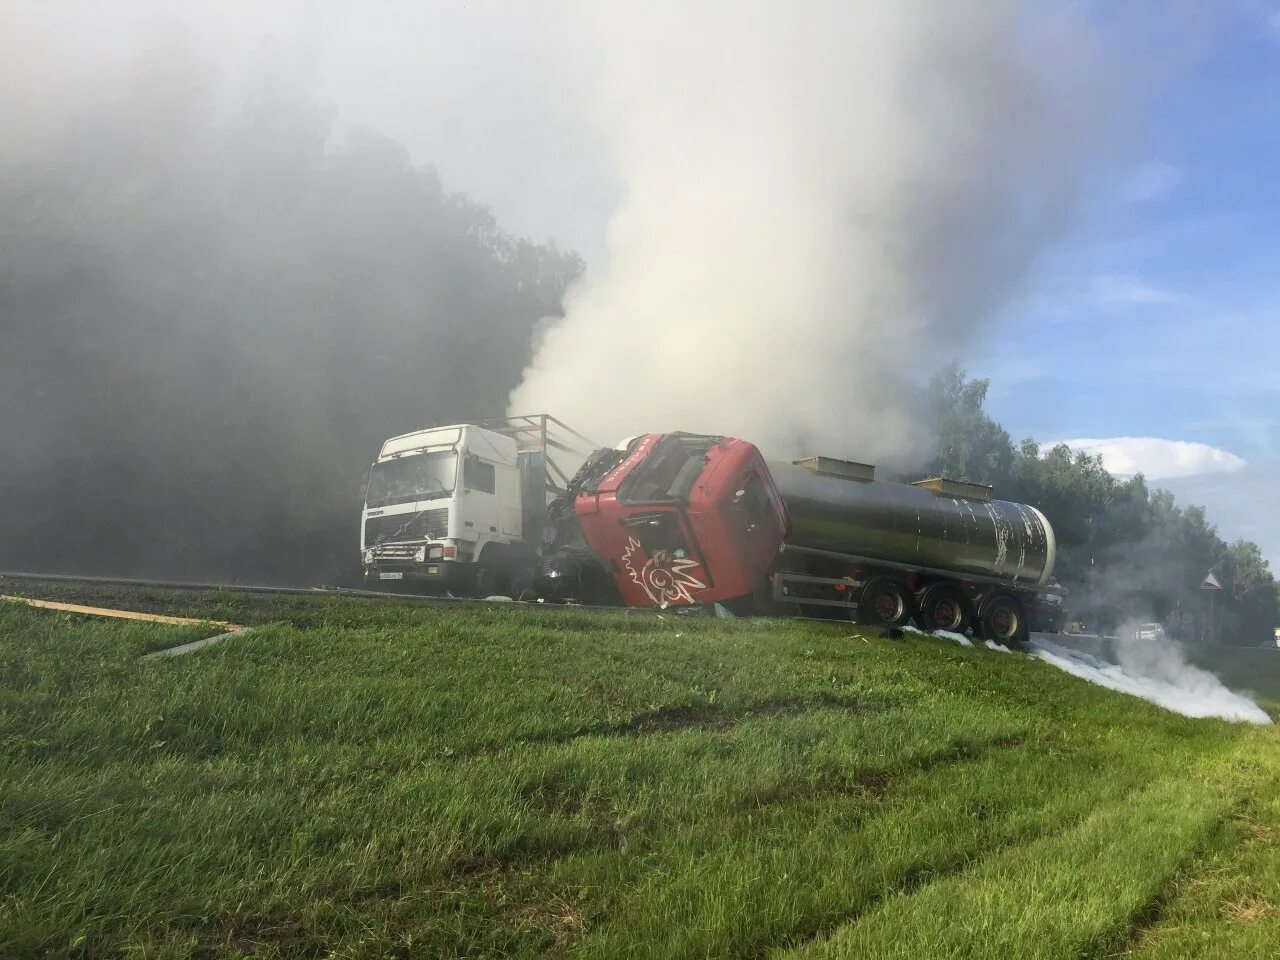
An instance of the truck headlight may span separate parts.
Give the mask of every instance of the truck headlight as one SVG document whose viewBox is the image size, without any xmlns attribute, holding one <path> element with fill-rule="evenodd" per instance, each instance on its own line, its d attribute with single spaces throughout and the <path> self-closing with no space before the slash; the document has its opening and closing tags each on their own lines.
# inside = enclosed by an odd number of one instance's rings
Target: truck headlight
<svg viewBox="0 0 1280 960">
<path fill-rule="evenodd" d="M 439 546 L 435 546 L 430 548 L 428 552 L 428 558 L 433 560 L 442 558 L 443 552 L 443 548 Z"/>
<path fill-rule="evenodd" d="M 414 561 L 420 563 L 425 561 L 427 557 L 427 548 L 424 546 L 417 548 L 414 553 L 413 556 Z"/>
<path fill-rule="evenodd" d="M 374 557 L 373 549 L 367 549 L 363 551 L 363 561 L 366 565 L 372 564 Z"/>
</svg>

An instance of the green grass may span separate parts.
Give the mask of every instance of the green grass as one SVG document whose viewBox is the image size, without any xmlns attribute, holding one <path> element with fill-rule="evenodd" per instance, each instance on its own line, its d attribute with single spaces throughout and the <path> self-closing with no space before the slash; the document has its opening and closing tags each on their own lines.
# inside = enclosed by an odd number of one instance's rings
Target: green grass
<svg viewBox="0 0 1280 960">
<path fill-rule="evenodd" d="M 1162 910 L 1159 923 L 1150 925 L 1136 941 L 1132 953 L 1143 960 L 1163 960 L 1192 956 L 1265 957 L 1275 955 L 1280 939 L 1280 791 L 1272 790 L 1250 796 L 1233 810 L 1201 859 L 1176 879 Z"/>
<path fill-rule="evenodd" d="M 217 631 L 98 620 L 0 604 L 0 957 L 118 958 L 346 957 L 901 957 L 1262 956 L 1277 937 L 1280 739 L 1275 730 L 1189 720 L 1078 681 L 1034 660 L 920 638 L 891 641 L 838 624 L 726 621 L 474 607 L 447 610 L 327 597 L 280 600 L 229 594 L 168 594 L 170 612 L 258 624 L 252 632 L 183 658 L 138 662 L 138 654 Z"/>
</svg>

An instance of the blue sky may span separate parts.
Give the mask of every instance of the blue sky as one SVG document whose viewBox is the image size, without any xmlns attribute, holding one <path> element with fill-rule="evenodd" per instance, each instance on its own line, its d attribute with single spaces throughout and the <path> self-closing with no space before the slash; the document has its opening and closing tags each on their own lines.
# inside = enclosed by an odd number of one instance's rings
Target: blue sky
<svg viewBox="0 0 1280 960">
<path fill-rule="evenodd" d="M 1064 243 L 1040 265 L 1024 300 L 1011 309 L 994 343 L 967 362 L 971 373 L 991 378 L 990 412 L 1014 434 L 1044 440 L 1145 438 L 1198 443 L 1234 455 L 1230 458 L 1201 448 L 1118 441 L 1105 448 L 1114 467 L 1135 465 L 1186 500 L 1203 501 L 1224 536 L 1254 538 L 1280 569 L 1280 509 L 1271 477 L 1280 477 L 1280 6 L 1249 5 L 1224 23 L 1214 43 L 1144 108 L 1139 129 L 1124 147 L 1126 160 L 1094 181 L 1083 214 Z"/>
</svg>

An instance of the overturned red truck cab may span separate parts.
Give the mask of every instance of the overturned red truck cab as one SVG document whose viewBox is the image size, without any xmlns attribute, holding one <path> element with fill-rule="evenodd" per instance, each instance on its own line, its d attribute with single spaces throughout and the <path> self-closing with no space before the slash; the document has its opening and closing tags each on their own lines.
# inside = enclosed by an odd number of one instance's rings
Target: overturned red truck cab
<svg viewBox="0 0 1280 960">
<path fill-rule="evenodd" d="M 625 458 L 591 488 L 579 492 L 574 506 L 587 546 L 610 567 L 623 602 L 630 606 L 660 606 L 725 601 L 752 594 L 768 573 L 787 528 L 787 514 L 757 447 L 739 439 L 683 434 L 641 436 L 631 444 Z"/>
<path fill-rule="evenodd" d="M 619 450 L 598 450 L 572 481 L 566 498 L 547 514 L 557 532 L 544 564 L 543 584 L 565 577 L 565 557 L 575 558 L 574 585 L 560 592 L 581 599 L 657 607 L 719 603 L 736 613 L 778 611 L 856 618 L 861 622 L 899 628 L 913 621 L 927 630 L 973 631 L 1004 645 L 1023 641 L 1031 629 L 1056 630 L 1061 618 L 1061 590 L 1051 582 L 1056 543 L 1048 520 L 1034 507 L 992 499 L 990 488 L 936 478 L 913 484 L 875 481 L 873 466 L 821 457 L 787 463 L 767 462 L 753 443 L 731 437 L 673 433 L 638 436 Z M 581 572 L 584 557 L 601 565 L 594 578 Z"/>
</svg>

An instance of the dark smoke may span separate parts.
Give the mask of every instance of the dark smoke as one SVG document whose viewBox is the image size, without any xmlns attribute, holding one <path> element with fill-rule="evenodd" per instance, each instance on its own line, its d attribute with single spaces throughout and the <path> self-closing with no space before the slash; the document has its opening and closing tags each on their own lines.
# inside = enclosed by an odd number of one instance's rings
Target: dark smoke
<svg viewBox="0 0 1280 960">
<path fill-rule="evenodd" d="M 396 143 L 369 133 L 336 140 L 324 105 L 277 73 L 235 87 L 177 47 L 167 45 L 69 90 L 27 62 L 0 69 L 10 91 L 0 105 L 0 355 L 0 568 L 209 579 L 308 582 L 337 579 L 357 564 L 358 511 L 365 472 L 382 438 L 426 424 L 498 414 L 527 361 L 536 320 L 559 313 L 562 290 L 582 269 L 577 257 L 505 235 L 486 210 L 445 189 L 431 169 L 416 166 Z M 37 105 L 30 93 L 58 89 Z"/>
</svg>

